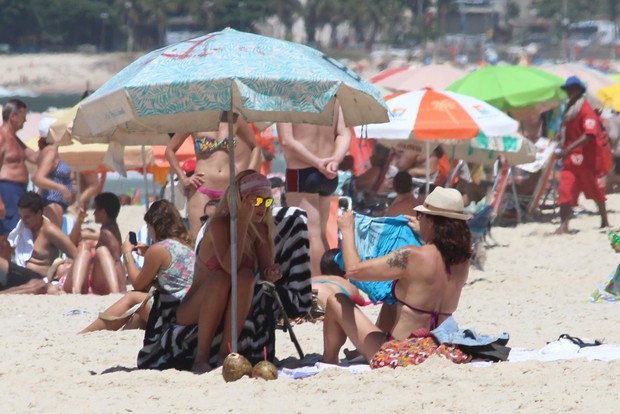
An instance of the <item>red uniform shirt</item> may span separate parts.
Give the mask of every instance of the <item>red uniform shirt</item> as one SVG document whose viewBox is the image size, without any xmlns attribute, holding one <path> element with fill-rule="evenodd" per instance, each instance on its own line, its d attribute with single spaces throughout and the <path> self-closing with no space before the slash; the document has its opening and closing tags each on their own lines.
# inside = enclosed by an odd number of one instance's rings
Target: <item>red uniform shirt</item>
<svg viewBox="0 0 620 414">
<path fill-rule="evenodd" d="M 567 147 L 584 135 L 592 135 L 596 137 L 600 132 L 599 127 L 598 117 L 587 101 L 584 101 L 579 113 L 571 120 L 566 122 L 565 129 L 565 147 Z M 583 167 L 594 171 L 596 167 L 596 139 L 591 139 L 585 144 L 576 148 L 564 159 L 564 167 Z"/>
</svg>

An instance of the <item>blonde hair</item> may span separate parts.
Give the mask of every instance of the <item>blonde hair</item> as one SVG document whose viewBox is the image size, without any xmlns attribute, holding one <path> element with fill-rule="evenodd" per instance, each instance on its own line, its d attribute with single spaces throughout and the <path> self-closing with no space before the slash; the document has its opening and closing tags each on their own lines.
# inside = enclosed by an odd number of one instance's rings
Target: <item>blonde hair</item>
<svg viewBox="0 0 620 414">
<path fill-rule="evenodd" d="M 262 243 L 269 242 L 272 246 L 272 260 L 275 260 L 275 245 L 274 241 L 275 227 L 273 216 L 270 211 L 268 211 L 263 220 L 267 227 L 267 236 L 265 241 L 257 229 L 255 224 L 251 220 L 249 226 L 249 233 L 253 240 L 257 240 Z M 230 186 L 225 191 L 225 192 L 216 208 L 215 217 L 230 215 L 229 201 L 230 191 Z M 252 174 L 256 174 L 256 171 L 252 170 L 246 170 L 239 173 L 235 176 L 235 195 L 237 208 L 241 205 L 242 201 L 240 191 L 240 182 L 242 178 Z M 254 252 L 250 249 L 246 238 L 246 245 L 244 245 L 242 251 L 247 254 L 254 255 Z M 267 209 L 271 211 L 271 206 Z"/>
</svg>

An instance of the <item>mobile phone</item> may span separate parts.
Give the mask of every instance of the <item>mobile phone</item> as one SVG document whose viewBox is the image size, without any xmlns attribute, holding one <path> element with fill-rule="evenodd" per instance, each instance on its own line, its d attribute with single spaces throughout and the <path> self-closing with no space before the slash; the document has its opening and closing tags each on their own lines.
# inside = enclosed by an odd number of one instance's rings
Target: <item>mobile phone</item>
<svg viewBox="0 0 620 414">
<path fill-rule="evenodd" d="M 132 245 L 137 245 L 137 237 L 135 232 L 130 231 L 129 234 L 129 240 Z"/>
</svg>

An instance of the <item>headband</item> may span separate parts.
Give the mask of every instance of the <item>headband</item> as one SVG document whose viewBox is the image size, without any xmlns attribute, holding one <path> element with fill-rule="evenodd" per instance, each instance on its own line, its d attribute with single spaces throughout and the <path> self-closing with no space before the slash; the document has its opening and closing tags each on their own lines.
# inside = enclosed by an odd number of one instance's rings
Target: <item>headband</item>
<svg viewBox="0 0 620 414">
<path fill-rule="evenodd" d="M 241 178 L 239 185 L 239 189 L 241 197 L 242 198 L 251 193 L 265 190 L 267 191 L 271 191 L 271 184 L 268 179 L 264 176 L 258 173 L 253 173 Z"/>
</svg>

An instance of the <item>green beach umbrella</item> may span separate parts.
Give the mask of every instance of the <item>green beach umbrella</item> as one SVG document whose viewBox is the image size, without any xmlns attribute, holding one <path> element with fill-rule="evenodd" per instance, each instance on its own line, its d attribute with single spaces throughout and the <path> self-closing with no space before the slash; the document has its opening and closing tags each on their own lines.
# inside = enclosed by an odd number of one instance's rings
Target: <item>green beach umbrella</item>
<svg viewBox="0 0 620 414">
<path fill-rule="evenodd" d="M 506 66 L 490 66 L 476 70 L 450 85 L 447 90 L 474 97 L 484 101 L 503 111 L 518 108 L 523 108 L 550 101 L 560 102 L 567 97 L 561 88 L 565 80 L 560 77 L 535 68 L 524 66 L 508 65 Z"/>
</svg>

